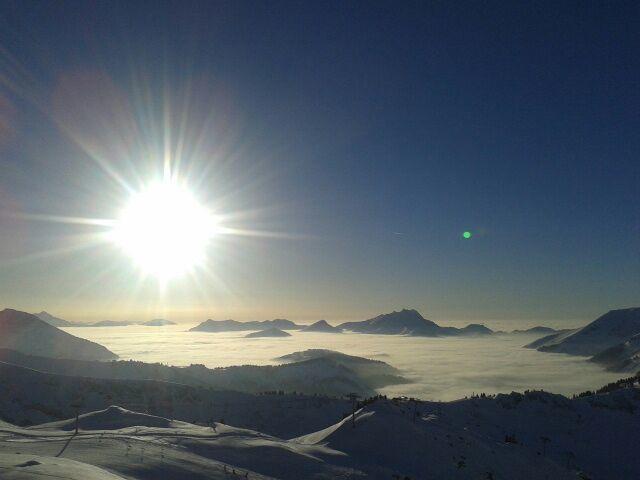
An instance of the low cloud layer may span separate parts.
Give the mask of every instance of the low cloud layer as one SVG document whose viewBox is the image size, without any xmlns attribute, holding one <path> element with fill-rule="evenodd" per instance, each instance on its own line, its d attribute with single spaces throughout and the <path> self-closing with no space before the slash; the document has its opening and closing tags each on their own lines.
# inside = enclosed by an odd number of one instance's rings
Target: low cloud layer
<svg viewBox="0 0 640 480">
<path fill-rule="evenodd" d="M 582 358 L 559 354 L 542 353 L 521 347 L 536 337 L 520 336 L 497 336 L 486 338 L 427 338 L 373 335 L 308 333 L 292 331 L 292 337 L 249 339 L 243 337 L 246 332 L 215 333 L 185 332 L 190 326 L 179 325 L 167 327 L 149 327 L 139 326 L 94 328 L 90 327 L 65 329 L 73 334 L 102 344 L 123 358 L 177 365 L 197 363 L 210 367 L 250 364 L 263 365 L 276 363 L 274 358 L 296 351 L 312 348 L 328 348 L 349 354 L 382 360 L 398 368 L 416 383 L 390 387 L 382 391 L 389 395 L 404 395 L 433 400 L 450 400 L 481 392 L 491 393 L 541 389 L 567 395 L 602 385 L 618 378 L 619 374 L 608 372 Z"/>
</svg>

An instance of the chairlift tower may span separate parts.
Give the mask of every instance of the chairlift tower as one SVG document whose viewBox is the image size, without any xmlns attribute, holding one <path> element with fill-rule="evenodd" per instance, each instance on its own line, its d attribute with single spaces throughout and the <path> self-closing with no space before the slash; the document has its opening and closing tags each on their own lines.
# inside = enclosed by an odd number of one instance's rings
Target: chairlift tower
<svg viewBox="0 0 640 480">
<path fill-rule="evenodd" d="M 361 397 L 356 393 L 349 393 L 348 396 L 352 403 L 352 428 L 355 428 L 355 419 L 356 405 L 357 399 Z"/>
</svg>

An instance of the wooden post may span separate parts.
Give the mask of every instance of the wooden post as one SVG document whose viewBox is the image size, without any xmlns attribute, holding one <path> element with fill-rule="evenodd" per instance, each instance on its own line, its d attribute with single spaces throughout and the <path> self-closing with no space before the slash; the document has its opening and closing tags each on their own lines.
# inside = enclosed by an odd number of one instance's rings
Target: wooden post
<svg viewBox="0 0 640 480">
<path fill-rule="evenodd" d="M 70 407 L 75 408 L 75 414 L 76 412 L 75 419 L 75 432 L 76 436 L 78 434 L 79 426 L 79 411 L 81 406 L 80 401 L 76 401 L 70 405 L 72 406 Z"/>
</svg>

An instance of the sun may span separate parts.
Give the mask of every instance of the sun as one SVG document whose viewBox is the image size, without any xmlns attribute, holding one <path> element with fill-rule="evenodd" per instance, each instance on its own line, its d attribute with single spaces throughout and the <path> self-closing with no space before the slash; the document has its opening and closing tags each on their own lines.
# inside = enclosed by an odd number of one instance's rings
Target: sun
<svg viewBox="0 0 640 480">
<path fill-rule="evenodd" d="M 217 230 L 215 218 L 185 187 L 172 183 L 167 182 L 153 184 L 133 195 L 129 200 L 117 219 L 111 234 L 112 240 L 127 254 L 144 273 L 153 275 L 162 280 L 167 280 L 190 271 L 204 264 L 208 245 Z"/>
</svg>

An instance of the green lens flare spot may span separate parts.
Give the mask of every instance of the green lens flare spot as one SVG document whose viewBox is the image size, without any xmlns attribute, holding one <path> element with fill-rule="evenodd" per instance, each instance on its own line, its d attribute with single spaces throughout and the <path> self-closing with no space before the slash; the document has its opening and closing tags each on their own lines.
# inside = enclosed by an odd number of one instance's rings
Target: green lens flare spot
<svg viewBox="0 0 640 480">
<path fill-rule="evenodd" d="M 462 235 L 464 239 L 470 239 L 472 237 L 472 233 L 469 231 L 464 231 Z"/>
</svg>

